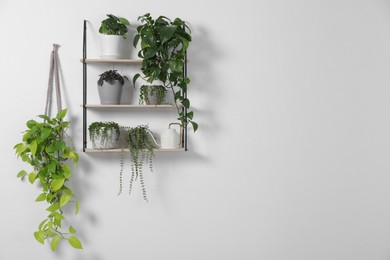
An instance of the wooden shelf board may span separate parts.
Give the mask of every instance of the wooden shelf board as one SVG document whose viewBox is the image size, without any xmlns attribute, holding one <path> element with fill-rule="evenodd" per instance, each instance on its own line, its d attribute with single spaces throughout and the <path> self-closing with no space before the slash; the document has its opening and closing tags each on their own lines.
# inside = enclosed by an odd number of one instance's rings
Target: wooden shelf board
<svg viewBox="0 0 390 260">
<path fill-rule="evenodd" d="M 92 104 L 86 104 L 85 107 L 90 108 L 175 108 L 175 106 L 170 104 L 160 105 L 134 105 L 128 104 L 130 105 L 125 104 L 115 105 L 110 105 Z M 81 107 L 84 105 L 80 105 Z"/>
<path fill-rule="evenodd" d="M 129 152 L 129 150 L 125 148 L 113 149 L 100 149 L 86 148 L 85 151 L 87 153 L 115 153 L 124 151 L 125 152 Z M 160 149 L 154 149 L 155 152 L 184 152 L 185 150 L 184 148 L 168 149 L 158 148 Z"/>
<path fill-rule="evenodd" d="M 108 63 L 125 64 L 141 64 L 142 62 L 142 60 L 140 59 L 85 59 L 85 63 L 90 64 L 104 64 Z M 80 62 L 83 62 L 83 59 L 80 59 Z"/>
</svg>

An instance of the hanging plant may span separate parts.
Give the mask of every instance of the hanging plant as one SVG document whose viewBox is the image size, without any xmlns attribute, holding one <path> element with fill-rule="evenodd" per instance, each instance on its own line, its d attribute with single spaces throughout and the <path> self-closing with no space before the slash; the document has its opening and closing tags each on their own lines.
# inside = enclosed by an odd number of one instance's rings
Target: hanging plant
<svg viewBox="0 0 390 260">
<path fill-rule="evenodd" d="M 155 157 L 153 149 L 154 149 L 154 145 L 150 137 L 150 131 L 147 126 L 141 125 L 133 128 L 128 128 L 125 139 L 130 152 L 131 164 L 131 175 L 129 189 L 129 194 L 131 194 L 133 183 L 135 181 L 139 178 L 142 190 L 143 197 L 146 202 L 147 200 L 147 196 L 143 173 L 143 167 L 144 163 L 148 164 L 150 170 L 153 171 L 153 162 Z M 124 162 L 124 157 L 122 156 L 121 160 L 120 183 L 120 188 L 119 195 L 122 191 L 122 177 Z"/>
<path fill-rule="evenodd" d="M 120 131 L 118 123 L 114 122 L 93 122 L 88 126 L 90 140 L 94 146 L 102 148 L 108 148 L 114 145 L 118 140 L 120 135 Z"/>
<path fill-rule="evenodd" d="M 167 90 L 164 86 L 160 85 L 142 85 L 140 89 L 139 104 L 156 105 L 158 105 L 164 103 L 165 101 Z"/>
<path fill-rule="evenodd" d="M 143 75 L 138 73 L 134 75 L 133 80 L 134 84 L 140 77 L 151 84 L 155 81 L 161 82 L 166 89 L 172 91 L 175 102 L 174 101 L 178 114 L 178 119 L 183 127 L 187 127 L 188 123 L 192 124 L 194 131 L 198 130 L 198 124 L 193 120 L 194 112 L 189 110 L 190 106 L 190 101 L 185 94 L 191 79 L 183 75 L 183 71 L 185 64 L 186 52 L 192 39 L 188 25 L 178 17 L 173 21 L 163 15 L 154 20 L 149 13 L 138 18 L 143 24 L 137 27 L 137 33 L 134 38 L 133 43 L 135 48 L 140 40 L 141 49 L 137 55 L 142 59 L 141 71 Z M 182 105 L 184 109 L 181 109 L 178 103 Z"/>
<path fill-rule="evenodd" d="M 78 249 L 82 249 L 82 244 L 75 235 L 76 231 L 71 224 L 65 232 L 62 223 L 65 218 L 63 209 L 70 204 L 74 204 L 76 214 L 78 213 L 80 206 L 79 202 L 75 199 L 75 195 L 71 189 L 64 184 L 71 179 L 72 173 L 70 166 L 67 164 L 68 160 L 72 160 L 75 167 L 78 161 L 78 155 L 75 151 L 71 138 L 65 133 L 70 123 L 63 120 L 67 113 L 66 109 L 62 110 L 53 118 L 43 115 L 38 116 L 45 121 L 39 122 L 32 120 L 27 121 L 27 129 L 24 133 L 21 143 L 16 144 L 14 148 L 16 155 L 29 165 L 33 167 L 32 171 L 21 170 L 17 175 L 18 179 L 26 176 L 32 185 L 38 180 L 42 191 L 36 199 L 37 203 L 45 201 L 50 206 L 46 209 L 50 214 L 39 225 L 38 229 L 34 234 L 35 239 L 40 243 L 44 244 L 45 240 L 51 240 L 51 249 L 55 251 L 60 240 L 67 240 L 71 246 Z"/>
</svg>

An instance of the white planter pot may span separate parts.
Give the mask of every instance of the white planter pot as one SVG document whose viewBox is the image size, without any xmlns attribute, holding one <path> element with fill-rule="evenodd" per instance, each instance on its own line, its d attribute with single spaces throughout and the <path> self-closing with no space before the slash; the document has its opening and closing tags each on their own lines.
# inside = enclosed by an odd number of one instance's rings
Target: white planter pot
<svg viewBox="0 0 390 260">
<path fill-rule="evenodd" d="M 110 84 L 104 81 L 102 86 L 97 85 L 99 95 L 101 103 L 102 104 L 120 104 L 121 96 L 123 87 L 118 80 L 115 80 L 113 84 Z"/>
<path fill-rule="evenodd" d="M 125 59 L 130 57 L 130 54 L 131 44 L 128 38 L 126 39 L 119 35 L 105 35 L 101 34 L 100 37 L 100 57 L 103 59 Z"/>
<path fill-rule="evenodd" d="M 113 129 L 109 129 L 107 130 L 107 134 L 108 138 L 106 140 L 102 140 L 101 135 L 102 137 L 102 130 L 100 130 L 98 135 L 97 135 L 92 143 L 92 147 L 95 149 L 113 149 L 118 147 L 117 142 L 118 136 L 115 130 Z"/>
</svg>

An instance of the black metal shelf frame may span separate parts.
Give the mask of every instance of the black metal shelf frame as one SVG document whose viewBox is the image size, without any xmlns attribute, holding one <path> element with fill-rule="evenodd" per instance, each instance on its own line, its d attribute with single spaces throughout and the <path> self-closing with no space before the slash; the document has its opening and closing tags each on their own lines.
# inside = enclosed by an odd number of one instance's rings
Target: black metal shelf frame
<svg viewBox="0 0 390 260">
<path fill-rule="evenodd" d="M 86 152 L 87 146 L 87 90 L 87 65 L 86 61 L 87 57 L 87 20 L 84 20 L 83 27 L 83 56 L 82 60 L 83 68 L 83 102 L 82 106 L 83 110 L 83 152 Z M 181 145 L 185 152 L 188 150 L 187 139 L 187 126 L 182 126 L 182 137 L 183 137 Z M 183 70 L 183 76 L 187 78 L 187 54 L 186 52 Z M 186 118 L 187 116 L 187 109 L 184 106 L 181 108 Z M 185 98 L 187 98 L 187 90 L 182 90 L 182 93 Z"/>
</svg>

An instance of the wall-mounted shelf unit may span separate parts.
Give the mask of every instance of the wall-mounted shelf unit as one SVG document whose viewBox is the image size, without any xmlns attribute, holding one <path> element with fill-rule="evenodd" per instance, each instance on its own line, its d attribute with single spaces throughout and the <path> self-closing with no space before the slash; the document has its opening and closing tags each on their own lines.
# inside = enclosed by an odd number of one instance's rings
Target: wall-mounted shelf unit
<svg viewBox="0 0 390 260">
<path fill-rule="evenodd" d="M 142 60 L 138 59 L 85 59 L 85 63 L 88 64 L 141 64 L 142 62 Z M 82 62 L 84 62 L 83 58 L 79 60 Z"/>
<path fill-rule="evenodd" d="M 129 152 L 129 150 L 127 149 L 117 148 L 119 149 L 98 149 L 86 148 L 84 152 L 93 153 L 112 153 L 125 152 Z M 162 148 L 158 149 L 154 149 L 154 152 L 183 152 L 185 151 L 184 148 L 169 149 L 165 149 Z"/>
<path fill-rule="evenodd" d="M 79 60 L 83 65 L 83 104 L 81 105 L 83 109 L 83 147 L 81 151 L 91 153 L 97 153 L 108 152 L 112 153 L 124 151 L 128 151 L 128 149 L 97 149 L 87 148 L 87 109 L 128 109 L 136 111 L 140 109 L 154 110 L 165 109 L 176 109 L 175 105 L 136 105 L 130 104 L 110 105 L 92 104 L 88 104 L 87 99 L 88 88 L 87 87 L 87 64 L 119 64 L 138 65 L 142 64 L 142 60 L 138 59 L 93 59 L 87 58 L 87 22 L 88 21 L 84 20 L 83 29 L 83 58 Z M 187 128 L 183 126 L 182 131 L 182 138 L 181 147 L 176 149 L 156 149 L 153 151 L 160 152 L 178 152 L 187 151 Z M 184 66 L 183 73 L 185 77 L 187 74 L 187 66 Z M 183 107 L 179 107 L 186 116 L 187 110 Z M 187 58 L 184 63 L 187 64 Z M 188 94 L 185 92 L 183 93 L 186 95 Z"/>
<path fill-rule="evenodd" d="M 96 109 L 103 108 L 127 108 L 146 109 L 176 109 L 176 107 L 172 105 L 168 104 L 164 105 L 137 105 L 129 104 L 111 105 L 92 104 L 86 104 L 85 107 L 88 108 L 98 108 Z M 81 106 L 83 106 L 82 104 Z"/>
</svg>

